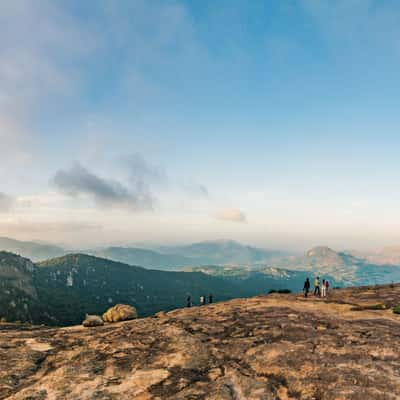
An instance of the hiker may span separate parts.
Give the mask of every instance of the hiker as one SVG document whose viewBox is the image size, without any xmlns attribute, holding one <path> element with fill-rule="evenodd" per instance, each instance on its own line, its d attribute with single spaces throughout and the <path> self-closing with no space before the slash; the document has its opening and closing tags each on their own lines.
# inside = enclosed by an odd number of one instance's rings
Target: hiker
<svg viewBox="0 0 400 400">
<path fill-rule="evenodd" d="M 308 297 L 308 293 L 310 289 L 310 282 L 308 277 L 307 277 L 305 282 L 304 283 L 303 292 L 304 290 L 304 296 L 307 297 Z"/>
<path fill-rule="evenodd" d="M 321 296 L 320 285 L 320 283 L 319 276 L 317 276 L 314 282 L 314 295 L 317 296 Z"/>
<path fill-rule="evenodd" d="M 192 305 L 191 297 L 190 294 L 187 298 L 187 306 L 189 309 Z"/>
<path fill-rule="evenodd" d="M 326 281 L 324 278 L 322 281 L 321 293 L 321 297 L 326 297 Z"/>
<path fill-rule="evenodd" d="M 213 296 L 211 293 L 209 296 L 209 304 L 212 304 L 213 302 Z"/>
<path fill-rule="evenodd" d="M 328 280 L 325 280 L 325 296 L 328 294 L 329 284 Z"/>
<path fill-rule="evenodd" d="M 205 296 L 200 296 L 200 305 L 205 305 Z"/>
</svg>

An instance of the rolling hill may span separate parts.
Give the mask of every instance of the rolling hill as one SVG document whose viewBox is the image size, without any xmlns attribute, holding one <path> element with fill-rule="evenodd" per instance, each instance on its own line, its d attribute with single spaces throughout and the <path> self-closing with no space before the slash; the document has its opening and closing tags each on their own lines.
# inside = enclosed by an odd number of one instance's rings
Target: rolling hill
<svg viewBox="0 0 400 400">
<path fill-rule="evenodd" d="M 132 265 L 140 265 L 146 268 L 164 270 L 176 270 L 182 268 L 182 267 L 191 265 L 197 261 L 187 257 L 175 254 L 162 254 L 153 250 L 131 247 L 108 247 L 103 249 L 93 250 L 87 250 L 88 254 Z"/>
<path fill-rule="evenodd" d="M 183 246 L 169 247 L 163 247 L 159 250 L 166 254 L 177 254 L 194 260 L 196 265 L 205 265 L 209 264 L 218 265 L 253 265 L 263 263 L 282 256 L 283 254 L 278 251 L 271 251 L 250 246 L 244 245 L 232 240 L 215 240 L 211 241 L 205 241 Z"/>
<path fill-rule="evenodd" d="M 17 254 L 30 259 L 35 262 L 45 260 L 51 258 L 57 257 L 66 254 L 66 250 L 58 246 L 47 244 L 35 242 L 27 241 L 21 241 L 14 239 L 6 237 L 0 237 L 0 251 L 5 251 Z"/>
</svg>

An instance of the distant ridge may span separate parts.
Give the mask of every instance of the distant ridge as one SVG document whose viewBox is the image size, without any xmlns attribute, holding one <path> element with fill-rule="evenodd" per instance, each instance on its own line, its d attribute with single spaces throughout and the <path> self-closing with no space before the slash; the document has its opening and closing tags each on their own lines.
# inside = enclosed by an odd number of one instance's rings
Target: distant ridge
<svg viewBox="0 0 400 400">
<path fill-rule="evenodd" d="M 175 254 L 162 254 L 153 250 L 133 247 L 119 247 L 115 246 L 96 250 L 88 250 L 86 253 L 112 260 L 121 262 L 132 265 L 138 265 L 153 269 L 166 270 L 174 270 L 185 266 L 192 265 L 196 260 L 183 256 Z"/>
<path fill-rule="evenodd" d="M 223 239 L 224 240 L 216 240 L 204 241 L 182 246 L 168 247 L 160 248 L 165 253 L 173 253 L 182 255 L 189 258 L 196 259 L 198 264 L 219 264 L 224 265 L 228 264 L 241 265 L 264 263 L 270 260 L 283 255 L 283 253 L 278 251 L 271 251 L 242 244 L 236 241 Z"/>
<path fill-rule="evenodd" d="M 283 256 L 283 252 L 266 250 L 242 244 L 232 240 L 211 240 L 180 246 L 162 246 L 150 249 L 133 246 L 112 246 L 100 248 L 82 250 L 81 253 L 102 257 L 132 265 L 139 265 L 149 269 L 172 270 L 179 270 L 185 267 L 209 264 L 220 265 L 252 265 L 265 263 Z M 0 250 L 12 252 L 31 259 L 36 262 L 65 255 L 70 252 L 58 246 L 35 242 L 21 241 L 5 237 L 0 239 Z"/>
<path fill-rule="evenodd" d="M 58 246 L 30 241 L 21 241 L 14 239 L 6 237 L 0 237 L 0 250 L 11 252 L 28 258 L 35 262 L 59 256 L 66 254 L 66 250 Z"/>
<path fill-rule="evenodd" d="M 306 252 L 304 256 L 300 257 L 291 257 L 280 260 L 279 267 L 290 269 L 309 271 L 315 275 L 327 275 L 332 277 L 342 285 L 359 285 L 380 284 L 389 283 L 393 281 L 400 281 L 400 269 L 398 266 L 382 264 L 375 264 L 370 262 L 364 258 L 361 258 L 347 252 L 338 252 L 326 246 L 316 246 Z"/>
</svg>

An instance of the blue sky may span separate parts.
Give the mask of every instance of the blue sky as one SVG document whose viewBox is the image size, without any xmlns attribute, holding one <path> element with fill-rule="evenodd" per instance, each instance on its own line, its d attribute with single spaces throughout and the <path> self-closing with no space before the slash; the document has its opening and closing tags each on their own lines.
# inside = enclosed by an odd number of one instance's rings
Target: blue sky
<svg viewBox="0 0 400 400">
<path fill-rule="evenodd" d="M 399 168 L 400 4 L 395 0 L 354 0 L 186 1 L 170 0 L 95 1 L 5 0 L 0 5 L 0 234 L 26 239 L 43 239 L 80 247 L 97 243 L 175 242 L 220 238 L 230 238 L 266 247 L 301 249 L 317 244 L 327 244 L 337 248 L 372 248 L 399 243 L 400 193 L 397 183 Z"/>
</svg>

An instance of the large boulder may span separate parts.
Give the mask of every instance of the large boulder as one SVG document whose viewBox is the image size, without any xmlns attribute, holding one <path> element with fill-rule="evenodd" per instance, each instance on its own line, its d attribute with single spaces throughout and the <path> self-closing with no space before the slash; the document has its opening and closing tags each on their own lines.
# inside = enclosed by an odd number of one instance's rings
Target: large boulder
<svg viewBox="0 0 400 400">
<path fill-rule="evenodd" d="M 105 325 L 103 320 L 100 316 L 94 315 L 86 315 L 86 317 L 82 324 L 85 327 L 92 327 Z"/>
<path fill-rule="evenodd" d="M 137 312 L 135 308 L 129 305 L 122 304 L 118 304 L 110 308 L 104 313 L 102 317 L 105 322 L 116 322 L 129 320 L 137 318 Z"/>
</svg>

